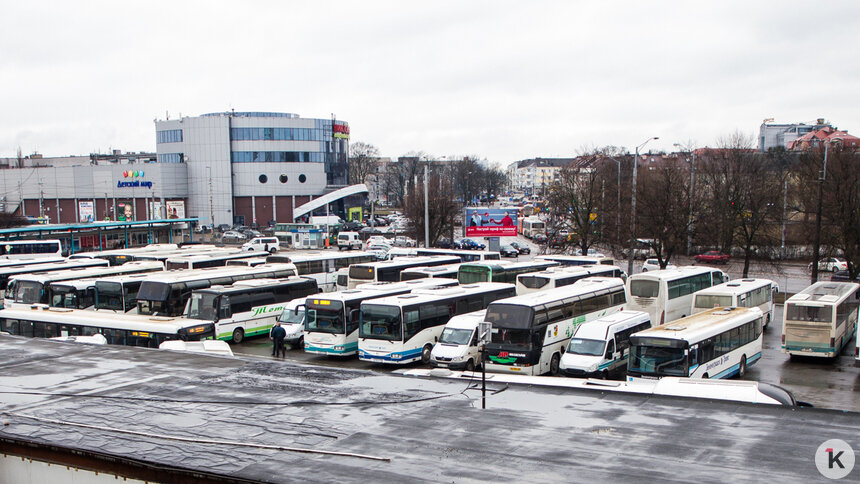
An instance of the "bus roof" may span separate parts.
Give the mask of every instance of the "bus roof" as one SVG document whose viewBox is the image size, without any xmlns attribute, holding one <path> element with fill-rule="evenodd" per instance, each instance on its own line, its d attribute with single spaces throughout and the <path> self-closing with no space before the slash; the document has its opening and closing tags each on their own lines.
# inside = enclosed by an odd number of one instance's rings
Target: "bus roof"
<svg viewBox="0 0 860 484">
<path fill-rule="evenodd" d="M 530 307 L 553 302 L 570 298 L 624 287 L 624 283 L 620 278 L 608 277 L 590 277 L 578 281 L 571 285 L 530 293 L 497 301 L 494 303 L 500 303 L 526 306 Z"/>
<path fill-rule="evenodd" d="M 572 266 L 555 266 L 549 267 L 543 270 L 529 273 L 521 274 L 517 277 L 529 276 L 532 277 L 541 276 L 551 278 L 558 278 L 581 274 L 583 273 L 588 274 L 596 272 L 609 272 L 615 270 L 619 270 L 624 271 L 618 267 L 613 265 L 595 264 Z"/>
<path fill-rule="evenodd" d="M 234 250 L 221 253 L 219 252 L 209 254 L 198 254 L 166 258 L 167 263 L 191 262 L 206 261 L 216 259 L 222 259 L 226 260 L 237 259 L 243 259 L 265 257 L 270 254 L 266 251 L 247 251 Z"/>
<path fill-rule="evenodd" d="M 120 314 L 113 312 L 102 312 L 89 310 L 48 307 L 40 304 L 28 309 L 0 309 L 0 318 L 6 318 L 32 321 L 53 322 L 71 325 L 77 324 L 107 328 L 122 329 L 131 329 L 152 332 L 174 332 L 189 326 L 199 326 L 201 322 L 180 317 L 151 316 L 134 314 Z"/>
<path fill-rule="evenodd" d="M 396 282 L 378 282 L 359 284 L 356 288 L 310 296 L 308 298 L 316 297 L 318 299 L 323 299 L 343 301 L 349 301 L 358 299 L 377 298 L 415 290 L 425 288 L 444 286 L 456 286 L 458 282 L 454 279 L 415 279 L 415 280 Z"/>
<path fill-rule="evenodd" d="M 452 264 L 448 264 L 436 266 L 424 266 L 410 267 L 403 270 L 403 272 L 418 273 L 422 273 L 433 274 L 447 272 L 452 272 L 456 273 L 462 263 L 456 263 Z"/>
<path fill-rule="evenodd" d="M 453 316 L 445 326 L 450 328 L 465 329 L 473 329 L 480 323 L 484 321 L 487 310 L 483 309 L 477 311 Z"/>
<path fill-rule="evenodd" d="M 518 261 L 517 262 L 507 261 L 486 260 L 484 261 L 475 261 L 462 263 L 460 267 L 465 268 L 478 266 L 482 267 L 503 268 L 508 268 L 515 269 L 523 267 L 540 267 L 547 268 L 557 266 L 557 262 L 546 260 Z"/>
<path fill-rule="evenodd" d="M 695 295 L 729 295 L 742 293 L 765 286 L 770 287 L 776 283 L 768 279 L 757 278 L 746 278 L 727 282 L 697 291 Z"/>
<path fill-rule="evenodd" d="M 24 266 L 15 266 L 3 268 L 0 273 L 9 275 L 31 273 L 52 271 L 82 267 L 95 267 L 100 266 L 104 267 L 109 265 L 107 260 L 99 259 L 97 260 L 85 259 L 83 260 L 64 260 L 57 262 L 31 264 Z"/>
<path fill-rule="evenodd" d="M 509 289 L 513 292 L 514 288 L 513 284 L 490 282 L 482 282 L 456 286 L 446 286 L 417 289 L 408 294 L 403 294 L 384 297 L 372 300 L 373 304 L 396 306 L 401 306 L 415 304 L 436 300 L 442 298 L 473 293 L 480 293 L 498 290 Z"/>
<path fill-rule="evenodd" d="M 820 281 L 811 285 L 789 298 L 786 302 L 791 303 L 818 302 L 816 303 L 837 303 L 846 298 L 860 289 L 860 284 L 844 282 Z"/>
<path fill-rule="evenodd" d="M 291 262 L 298 262 L 333 259 L 340 259 L 354 257 L 375 257 L 373 253 L 362 251 L 350 251 L 344 252 L 338 251 L 334 252 L 330 251 L 297 251 L 283 252 L 277 254 L 268 256 L 266 261 L 283 261 L 285 257 Z"/>
<path fill-rule="evenodd" d="M 638 273 L 630 276 L 628 280 L 635 279 L 646 279 L 667 280 L 671 280 L 697 274 L 716 272 L 723 272 L 719 269 L 705 266 L 681 266 L 671 269 L 654 270 L 642 273 Z"/>
<path fill-rule="evenodd" d="M 66 260 L 62 257 L 58 257 L 49 256 L 47 257 L 15 258 L 16 259 L 0 259 L 0 270 L 7 268 L 33 265 L 40 264 L 60 262 Z"/>
<path fill-rule="evenodd" d="M 295 264 L 281 263 L 274 263 L 272 264 L 264 264 L 253 267 L 237 266 L 226 266 L 184 270 L 167 271 L 159 273 L 151 273 L 145 280 L 148 282 L 157 282 L 168 283 L 192 281 L 204 279 L 251 273 L 263 273 L 268 271 L 283 270 L 289 269 L 295 271 Z"/>
<path fill-rule="evenodd" d="M 429 263 L 449 259 L 451 264 L 456 263 L 461 260 L 454 256 L 402 256 L 395 259 L 356 264 L 354 266 L 366 267 L 371 266 L 375 268 L 402 267 L 413 267 L 422 263 Z"/>
<path fill-rule="evenodd" d="M 607 337 L 607 332 L 613 325 L 633 325 L 651 321 L 648 312 L 624 310 L 609 315 L 603 316 L 595 320 L 581 324 L 577 329 L 575 333 L 575 337 L 586 338 L 592 338 L 596 337 L 603 338 Z"/>
<path fill-rule="evenodd" d="M 762 317 L 762 311 L 756 307 L 722 307 L 702 312 L 676 320 L 661 326 L 657 326 L 635 334 L 641 337 L 649 337 L 671 339 L 676 340 L 680 339 L 696 341 L 705 337 L 722 332 L 726 326 L 734 326 L 740 321 L 748 321 Z"/>
<path fill-rule="evenodd" d="M 134 271 L 139 272 L 160 272 L 164 269 L 163 265 L 158 262 L 152 261 L 133 261 L 122 265 L 116 266 L 107 266 L 103 265 L 91 267 L 78 267 L 31 274 L 21 274 L 13 276 L 11 279 L 18 280 L 34 281 L 44 283 L 54 281 L 59 281 L 77 279 L 90 279 L 102 275 L 112 275 L 117 273 Z"/>
<path fill-rule="evenodd" d="M 194 292 L 227 294 L 244 291 L 250 288 L 260 288 L 280 286 L 287 284 L 291 284 L 311 282 L 315 282 L 315 279 L 298 276 L 289 276 L 291 277 L 277 279 L 271 278 L 252 279 L 237 281 L 230 285 L 216 285 L 201 289 L 195 289 Z"/>
</svg>

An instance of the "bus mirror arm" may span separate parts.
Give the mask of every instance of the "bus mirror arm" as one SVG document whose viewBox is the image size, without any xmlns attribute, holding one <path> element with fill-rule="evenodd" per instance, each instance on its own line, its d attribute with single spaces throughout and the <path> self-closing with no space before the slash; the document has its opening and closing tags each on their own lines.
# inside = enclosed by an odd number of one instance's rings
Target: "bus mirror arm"
<svg viewBox="0 0 860 484">
<path fill-rule="evenodd" d="M 301 308 L 305 308 L 306 310 L 306 305 L 304 304 L 300 304 L 299 306 L 298 304 L 294 310 L 294 315 L 298 315 L 299 313 L 299 309 Z"/>
</svg>

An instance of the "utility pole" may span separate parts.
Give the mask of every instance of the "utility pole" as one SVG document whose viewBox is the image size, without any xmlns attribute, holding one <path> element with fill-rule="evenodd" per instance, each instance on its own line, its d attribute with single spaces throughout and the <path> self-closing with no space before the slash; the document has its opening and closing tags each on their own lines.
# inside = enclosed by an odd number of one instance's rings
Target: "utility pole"
<svg viewBox="0 0 860 484">
<path fill-rule="evenodd" d="M 652 137 L 647 140 L 636 147 L 635 151 L 632 177 L 631 232 L 630 237 L 628 259 L 628 276 L 633 275 L 633 267 L 634 253 L 636 238 L 635 227 L 636 229 L 636 201 L 637 183 L 638 161 L 639 149 L 643 147 L 652 140 L 660 139 L 657 137 Z"/>
<path fill-rule="evenodd" d="M 816 216 L 816 229 L 814 235 L 813 260 L 812 262 L 811 285 L 818 281 L 820 250 L 820 241 L 822 220 L 823 196 L 823 185 L 826 178 L 826 170 L 828 154 L 829 142 L 825 140 L 825 148 L 822 171 L 818 180 L 818 196 Z"/>
<path fill-rule="evenodd" d="M 424 212 L 425 238 L 424 240 L 425 244 L 425 248 L 429 248 L 429 202 L 428 169 L 428 165 L 425 165 L 424 176 Z"/>
</svg>

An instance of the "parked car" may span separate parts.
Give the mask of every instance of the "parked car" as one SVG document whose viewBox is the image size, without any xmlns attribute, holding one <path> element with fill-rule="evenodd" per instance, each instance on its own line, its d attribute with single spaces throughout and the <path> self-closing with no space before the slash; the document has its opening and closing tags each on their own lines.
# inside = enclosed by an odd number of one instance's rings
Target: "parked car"
<svg viewBox="0 0 860 484">
<path fill-rule="evenodd" d="M 440 238 L 434 245 L 434 247 L 439 248 L 449 249 L 452 248 L 451 240 L 447 238 Z"/>
<path fill-rule="evenodd" d="M 517 250 L 519 254 L 530 254 L 530 250 L 529 246 L 523 243 L 515 241 L 512 241 L 509 245 L 516 249 Z"/>
<path fill-rule="evenodd" d="M 364 234 L 381 234 L 384 232 L 378 228 L 374 227 L 365 227 L 361 229 L 360 228 L 359 233 Z"/>
<path fill-rule="evenodd" d="M 510 244 L 500 245 L 499 252 L 501 257 L 512 257 L 514 258 L 519 256 L 519 251 Z"/>
<path fill-rule="evenodd" d="M 388 252 L 391 248 L 391 246 L 386 244 L 379 244 L 375 243 L 368 246 L 365 251 L 369 252 L 375 255 L 377 259 L 382 260 L 386 258 Z"/>
<path fill-rule="evenodd" d="M 656 270 L 660 270 L 659 260 L 655 258 L 649 258 L 644 261 L 642 268 L 642 272 L 644 272 Z M 666 269 L 675 269 L 678 267 L 673 264 L 667 264 Z"/>
<path fill-rule="evenodd" d="M 216 228 L 217 231 L 223 233 L 228 231 L 232 228 L 227 224 L 219 224 Z"/>
<path fill-rule="evenodd" d="M 392 242 L 388 239 L 381 235 L 371 235 L 365 242 L 366 249 L 372 245 L 386 245 L 390 247 Z"/>
<path fill-rule="evenodd" d="M 277 253 L 280 249 L 279 239 L 275 237 L 255 237 L 241 246 L 242 250 L 253 251 L 267 251 L 271 253 Z"/>
<path fill-rule="evenodd" d="M 222 234 L 221 241 L 225 243 L 245 241 L 248 238 L 244 235 L 236 231 L 227 231 Z"/>
<path fill-rule="evenodd" d="M 406 236 L 397 235 L 399 236 L 394 237 L 393 244 L 396 247 L 416 247 L 416 240 Z"/>
<path fill-rule="evenodd" d="M 587 254 L 585 254 L 589 257 L 606 257 L 605 254 L 601 253 L 594 249 L 588 249 Z M 573 254 L 579 256 L 583 255 L 581 249 L 577 249 Z"/>
<path fill-rule="evenodd" d="M 822 258 L 818 263 L 818 271 L 828 271 L 832 272 L 843 271 L 848 271 L 848 265 L 847 261 L 833 257 L 829 257 L 827 258 Z M 808 266 L 808 270 L 812 271 L 812 262 Z"/>
<path fill-rule="evenodd" d="M 455 244 L 455 248 L 465 250 L 483 250 L 486 248 L 485 244 L 479 243 L 472 239 L 468 238 L 463 238 Z"/>
<path fill-rule="evenodd" d="M 338 250 L 346 249 L 350 250 L 354 248 L 360 250 L 363 245 L 358 232 L 350 231 L 342 231 L 338 233 L 337 240 L 337 244 Z"/>
<path fill-rule="evenodd" d="M 348 221 L 341 225 L 339 229 L 341 231 L 358 231 L 365 227 L 365 225 L 359 222 L 352 221 Z"/>
<path fill-rule="evenodd" d="M 717 251 L 709 251 L 702 254 L 699 254 L 694 257 L 695 262 L 699 263 L 712 264 L 726 264 L 730 261 L 730 256 L 721 252 Z"/>
<path fill-rule="evenodd" d="M 538 244 L 546 244 L 548 241 L 548 237 L 544 234 L 537 234 L 532 237 L 533 241 Z"/>
</svg>

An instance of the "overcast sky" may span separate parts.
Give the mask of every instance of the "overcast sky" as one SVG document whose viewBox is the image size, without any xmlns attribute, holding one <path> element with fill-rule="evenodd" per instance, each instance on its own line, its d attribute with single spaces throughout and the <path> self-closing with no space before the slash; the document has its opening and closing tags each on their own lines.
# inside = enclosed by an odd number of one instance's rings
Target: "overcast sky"
<svg viewBox="0 0 860 484">
<path fill-rule="evenodd" d="M 739 130 L 754 137 L 763 119 L 812 123 L 819 116 L 852 133 L 860 133 L 860 64 L 855 59 L 860 42 L 860 2 L 726 1 L 698 2 L 622 1 L 325 1 L 144 1 L 55 1 L 25 2 L 2 0 L 3 27 L 0 31 L 0 156 L 14 156 L 17 149 L 56 157 L 97 151 L 155 151 L 154 119 L 229 110 L 293 112 L 308 118 L 328 118 L 333 114 L 350 124 L 352 140 L 374 144 L 385 157 L 420 151 L 436 156 L 473 155 L 503 164 L 525 158 L 574 156 L 585 148 L 610 145 L 632 148 L 652 136 L 660 136 L 645 149 L 673 151 L 673 143 L 714 146 L 718 139 Z"/>
</svg>

